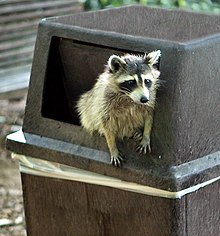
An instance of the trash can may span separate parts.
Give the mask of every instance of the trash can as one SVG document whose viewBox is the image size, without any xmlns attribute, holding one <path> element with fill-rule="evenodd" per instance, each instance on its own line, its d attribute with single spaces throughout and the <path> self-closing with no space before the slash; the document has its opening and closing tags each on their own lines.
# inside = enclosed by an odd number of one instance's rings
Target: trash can
<svg viewBox="0 0 220 236">
<path fill-rule="evenodd" d="M 216 236 L 220 235 L 219 217 L 220 213 L 220 105 L 219 101 L 220 87 L 220 16 L 139 6 L 128 6 L 119 8 L 80 13 L 67 16 L 44 19 L 40 22 L 34 56 L 24 121 L 22 130 L 7 137 L 7 147 L 20 162 L 27 228 L 28 235 L 34 236 L 45 235 L 92 235 L 127 236 L 131 235 L 150 236 Z M 126 163 L 120 168 L 110 165 L 110 157 L 105 139 L 95 134 L 91 137 L 80 125 L 75 106 L 80 95 L 92 87 L 110 55 L 114 53 L 118 55 L 126 53 L 144 53 L 159 49 L 163 52 L 160 63 L 161 79 L 163 83 L 158 92 L 157 104 L 154 114 L 152 137 L 152 153 L 140 157 L 135 150 L 134 140 L 128 140 L 118 144 L 126 157 Z"/>
</svg>

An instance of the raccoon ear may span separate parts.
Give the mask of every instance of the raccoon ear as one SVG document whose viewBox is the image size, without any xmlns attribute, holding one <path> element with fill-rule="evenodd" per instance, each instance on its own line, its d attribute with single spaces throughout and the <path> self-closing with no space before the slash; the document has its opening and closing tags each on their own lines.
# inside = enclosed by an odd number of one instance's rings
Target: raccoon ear
<svg viewBox="0 0 220 236">
<path fill-rule="evenodd" d="M 159 69 L 159 65 L 160 61 L 161 51 L 159 50 L 155 51 L 153 51 L 148 54 L 145 54 L 144 58 L 145 58 L 148 65 L 154 66 L 158 69 Z"/>
<path fill-rule="evenodd" d="M 120 57 L 116 55 L 112 55 L 112 57 L 111 55 L 108 61 L 108 65 L 110 69 L 110 72 L 111 70 L 114 74 L 115 73 L 125 66 L 126 63 L 125 60 L 124 60 Z"/>
</svg>

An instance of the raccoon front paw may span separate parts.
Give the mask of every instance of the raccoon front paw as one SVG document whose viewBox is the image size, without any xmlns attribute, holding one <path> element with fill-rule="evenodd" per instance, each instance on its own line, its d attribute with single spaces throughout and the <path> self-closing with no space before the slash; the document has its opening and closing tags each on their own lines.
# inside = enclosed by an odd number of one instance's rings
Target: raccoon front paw
<svg viewBox="0 0 220 236">
<path fill-rule="evenodd" d="M 123 158 L 123 156 L 122 155 L 118 153 L 117 155 L 111 155 L 111 164 L 118 167 L 121 166 L 122 166 Z"/>
<path fill-rule="evenodd" d="M 150 143 L 150 139 L 143 140 L 143 138 L 141 142 L 139 145 L 136 150 L 138 150 L 136 151 L 140 154 L 146 154 L 148 151 L 150 154 L 151 150 Z"/>
</svg>

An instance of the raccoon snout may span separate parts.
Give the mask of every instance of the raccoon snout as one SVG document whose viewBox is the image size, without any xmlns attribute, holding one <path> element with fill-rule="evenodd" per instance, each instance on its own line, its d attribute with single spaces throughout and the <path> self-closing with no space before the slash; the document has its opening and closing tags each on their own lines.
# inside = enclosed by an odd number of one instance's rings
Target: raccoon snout
<svg viewBox="0 0 220 236">
<path fill-rule="evenodd" d="M 140 99 L 140 102 L 143 103 L 147 103 L 149 100 L 146 96 L 142 96 Z"/>
</svg>

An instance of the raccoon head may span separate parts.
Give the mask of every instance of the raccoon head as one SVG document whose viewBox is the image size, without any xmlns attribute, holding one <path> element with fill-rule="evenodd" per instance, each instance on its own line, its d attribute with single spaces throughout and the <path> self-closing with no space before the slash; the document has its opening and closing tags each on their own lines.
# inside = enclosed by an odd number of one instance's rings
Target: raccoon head
<svg viewBox="0 0 220 236">
<path fill-rule="evenodd" d="M 151 101 L 155 99 L 155 93 L 157 86 L 158 82 L 158 78 L 160 74 L 159 69 L 159 60 L 161 55 L 161 51 L 157 50 L 143 56 L 139 56 L 128 54 L 122 57 L 115 55 L 111 56 L 108 61 L 109 73 L 113 74 L 114 83 L 116 83 L 119 92 L 123 93 L 130 97 L 135 103 L 142 104 L 146 104 Z"/>
</svg>

